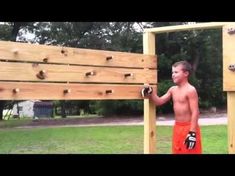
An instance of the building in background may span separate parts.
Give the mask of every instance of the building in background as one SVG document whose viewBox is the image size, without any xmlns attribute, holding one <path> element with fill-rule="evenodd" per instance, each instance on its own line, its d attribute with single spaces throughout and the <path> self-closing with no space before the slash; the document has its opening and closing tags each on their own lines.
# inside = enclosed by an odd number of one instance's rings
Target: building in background
<svg viewBox="0 0 235 176">
<path fill-rule="evenodd" d="M 26 101 L 16 102 L 13 106 L 13 111 L 12 113 L 13 117 L 23 118 L 25 117 L 29 118 L 33 118 L 38 117 L 36 118 L 46 117 L 44 118 L 48 117 L 49 118 L 53 116 L 53 103 L 51 102 L 44 102 L 37 100 L 28 100 Z"/>
</svg>

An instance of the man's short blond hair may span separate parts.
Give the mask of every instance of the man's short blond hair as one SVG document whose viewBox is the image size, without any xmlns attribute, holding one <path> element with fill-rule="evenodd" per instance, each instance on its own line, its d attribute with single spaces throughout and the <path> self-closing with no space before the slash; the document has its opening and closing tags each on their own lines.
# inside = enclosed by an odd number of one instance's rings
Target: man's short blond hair
<svg viewBox="0 0 235 176">
<path fill-rule="evenodd" d="M 179 61 L 175 63 L 171 66 L 175 67 L 179 65 L 182 65 L 183 67 L 183 71 L 188 71 L 189 72 L 189 76 L 190 75 L 192 71 L 192 67 L 190 63 L 186 61 Z"/>
</svg>

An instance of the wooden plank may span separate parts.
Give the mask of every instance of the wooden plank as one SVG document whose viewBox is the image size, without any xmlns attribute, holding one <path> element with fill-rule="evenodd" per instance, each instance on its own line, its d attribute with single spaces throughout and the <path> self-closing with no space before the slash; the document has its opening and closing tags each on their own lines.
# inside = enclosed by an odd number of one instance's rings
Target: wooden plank
<svg viewBox="0 0 235 176">
<path fill-rule="evenodd" d="M 75 66 L 62 65 L 46 64 L 17 63 L 9 62 L 0 62 L 0 80 L 7 80 L 34 81 L 38 81 L 43 82 L 47 81 L 54 82 L 88 82 L 93 83 L 91 82 L 104 83 L 106 82 L 111 83 L 143 83 L 148 82 L 156 85 L 157 70 L 141 69 L 114 68 L 102 67 Z M 45 79 L 41 78 L 41 77 L 37 75 L 43 75 L 42 71 L 44 71 Z M 90 73 L 91 75 L 85 76 Z"/>
<path fill-rule="evenodd" d="M 0 100 L 25 100 L 29 99 L 52 100 L 62 100 L 60 99 L 69 100 L 106 100 L 121 99 L 125 100 L 134 99 L 142 99 L 140 92 L 144 85 L 121 85 L 99 84 L 74 84 L 52 83 L 36 83 L 14 82 L 0 82 Z"/>
<path fill-rule="evenodd" d="M 229 30 L 233 29 L 235 32 L 235 23 L 232 23 L 223 27 L 223 90 L 226 91 L 235 91 L 235 70 L 233 71 L 229 70 L 229 66 L 232 65 L 234 65 L 235 67 L 235 33 L 230 35 Z"/>
<path fill-rule="evenodd" d="M 176 32 L 190 30 L 206 29 L 210 29 L 221 28 L 225 25 L 229 23 L 227 22 L 210 22 L 208 23 L 204 23 L 188 24 L 183 25 L 169 26 L 162 27 L 150 28 L 144 29 L 144 32 L 151 32 L 157 34 L 155 33 L 159 33 Z"/>
<path fill-rule="evenodd" d="M 144 99 L 144 153 L 147 154 L 154 154 L 156 151 L 156 121 L 155 116 L 156 118 L 155 111 L 156 113 L 156 108 L 153 102 L 148 99 Z M 153 33 L 149 33 L 149 32 L 143 34 L 143 44 L 144 48 L 143 49 L 145 54 L 150 54 L 155 55 L 155 34 Z"/>
<path fill-rule="evenodd" d="M 156 153 L 156 121 L 155 116 L 156 118 L 155 112 L 156 108 L 155 104 L 148 99 L 144 99 L 144 154 L 152 154 Z"/>
<path fill-rule="evenodd" d="M 156 68 L 156 55 L 146 55 L 137 53 L 119 52 L 115 51 L 97 50 L 76 48 L 55 46 L 41 45 L 24 43 L 0 41 L 0 59 L 19 61 L 41 62 L 50 63 L 76 64 L 83 65 L 103 66 L 122 67 L 150 68 Z"/>
<path fill-rule="evenodd" d="M 228 123 L 228 150 L 229 154 L 235 154 L 235 127 L 234 129 L 235 121 L 235 92 L 227 92 L 227 107 Z"/>
</svg>

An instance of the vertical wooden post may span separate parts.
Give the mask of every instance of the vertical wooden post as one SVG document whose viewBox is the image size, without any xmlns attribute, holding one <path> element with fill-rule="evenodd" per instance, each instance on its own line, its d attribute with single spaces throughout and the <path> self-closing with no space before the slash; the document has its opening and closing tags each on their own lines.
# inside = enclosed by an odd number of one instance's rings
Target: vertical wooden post
<svg viewBox="0 0 235 176">
<path fill-rule="evenodd" d="M 230 69 L 231 65 L 235 65 L 235 23 L 230 23 L 224 26 L 223 27 L 223 90 L 228 92 L 227 93 L 227 106 L 228 126 L 227 130 L 228 134 L 228 153 L 230 154 L 234 154 L 235 152 L 235 127 L 234 129 L 235 121 L 235 73 L 233 69 Z"/>
<path fill-rule="evenodd" d="M 148 99 L 144 99 L 144 154 L 152 154 L 156 152 L 156 121 L 155 116 L 156 109 L 154 103 L 153 103 Z M 144 54 L 148 54 L 155 55 L 155 34 L 150 32 L 145 32 L 143 35 L 143 50 Z"/>
<path fill-rule="evenodd" d="M 228 123 L 228 150 L 229 154 L 234 154 L 235 152 L 235 127 L 234 129 L 235 119 L 235 91 L 233 92 L 227 92 L 227 107 Z"/>
</svg>

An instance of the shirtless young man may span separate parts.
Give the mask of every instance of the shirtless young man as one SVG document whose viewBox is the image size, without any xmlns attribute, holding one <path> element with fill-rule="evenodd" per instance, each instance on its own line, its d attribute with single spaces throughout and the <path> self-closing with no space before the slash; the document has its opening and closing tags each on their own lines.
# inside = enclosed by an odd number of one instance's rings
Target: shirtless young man
<svg viewBox="0 0 235 176">
<path fill-rule="evenodd" d="M 169 101 L 172 97 L 173 102 L 173 106 L 175 117 L 175 124 L 173 129 L 172 148 L 172 154 L 200 154 L 202 153 L 200 128 L 198 124 L 199 113 L 198 100 L 198 95 L 196 90 L 194 86 L 193 86 L 188 82 L 188 78 L 190 74 L 192 68 L 190 64 L 186 61 L 179 61 L 172 65 L 172 79 L 176 86 L 172 86 L 167 92 L 167 93 L 160 97 L 155 93 L 151 87 L 147 87 L 143 88 L 141 92 L 143 97 L 147 97 L 157 105 L 162 105 Z"/>
</svg>

